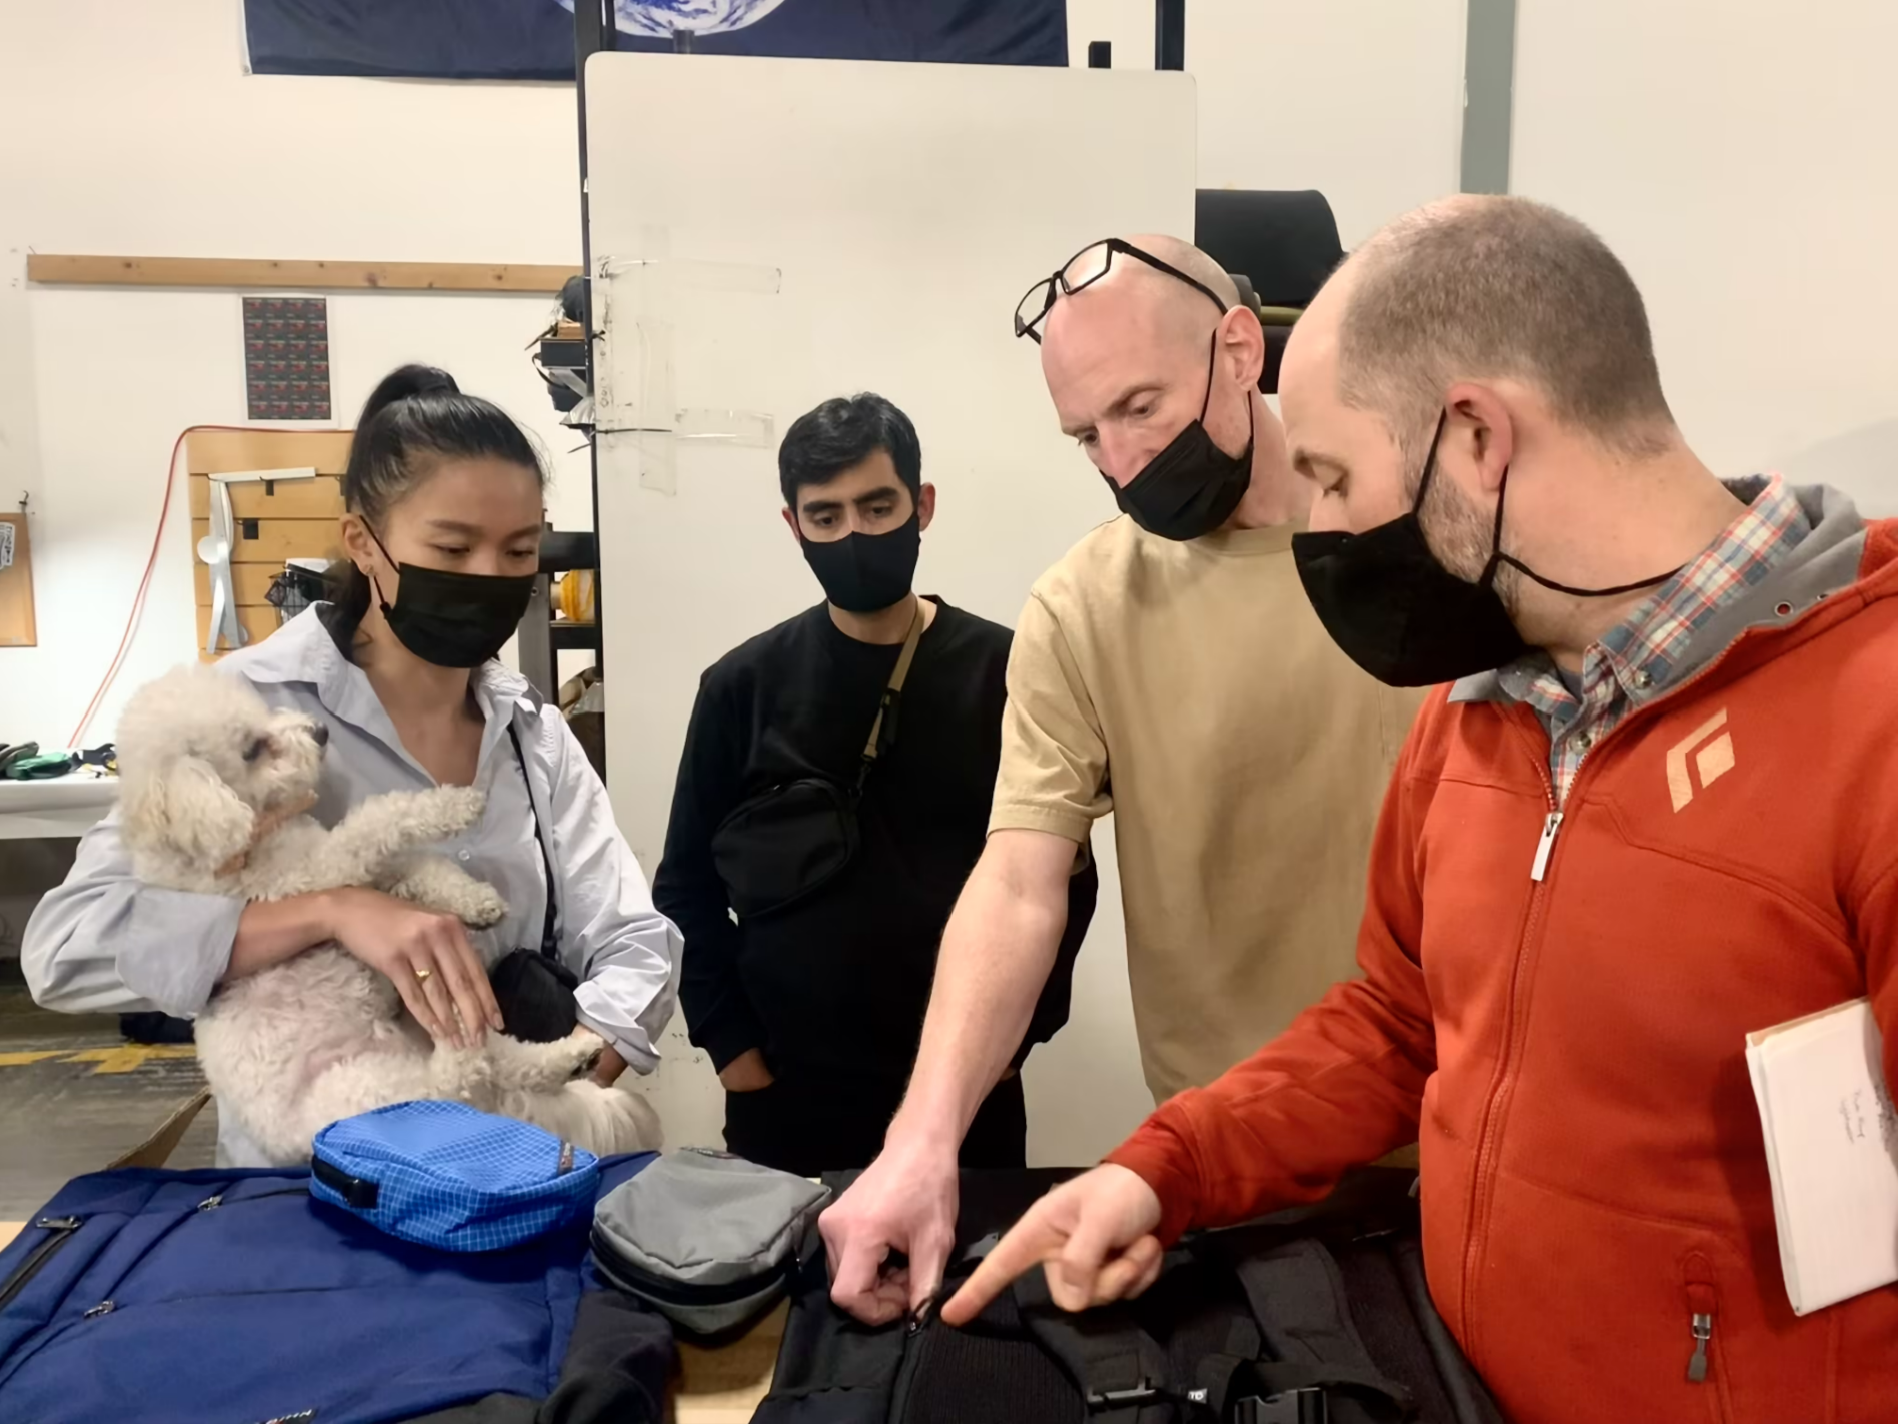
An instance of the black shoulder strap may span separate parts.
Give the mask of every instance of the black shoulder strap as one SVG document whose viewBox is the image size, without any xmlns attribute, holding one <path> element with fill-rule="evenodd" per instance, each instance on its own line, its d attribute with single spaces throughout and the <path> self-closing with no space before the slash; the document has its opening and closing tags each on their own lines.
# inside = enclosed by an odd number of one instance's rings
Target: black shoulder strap
<svg viewBox="0 0 1898 1424">
<path fill-rule="evenodd" d="M 1015 1282 L 1014 1291 L 1024 1325 L 1038 1344 L 1052 1356 L 1079 1388 L 1086 1404 L 1085 1418 L 1092 1424 L 1173 1424 L 1177 1397 L 1168 1390 L 1169 1361 L 1155 1340 L 1113 1307 L 1068 1314 L 1051 1300 L 1043 1270 L 1032 1270 Z"/>
<path fill-rule="evenodd" d="M 545 877 L 544 915 L 540 951 L 543 956 L 552 959 L 559 959 L 555 906 L 556 884 L 550 857 L 520 739 L 510 717 L 507 730 L 517 756 L 533 823 L 535 841 L 540 851 Z"/>
<path fill-rule="evenodd" d="M 1503 1416 L 1482 1382 L 1457 1345 L 1431 1299 L 1418 1243 L 1414 1240 L 1402 1240 L 1393 1247 L 1392 1254 L 1400 1278 L 1458 1424 L 1504 1424 Z"/>
<path fill-rule="evenodd" d="M 1381 1404 L 1382 1411 L 1369 1417 L 1404 1418 L 1410 1411 L 1409 1392 L 1378 1370 L 1347 1312 L 1344 1284 L 1335 1261 L 1320 1242 L 1301 1238 L 1266 1251 L 1240 1255 L 1230 1260 L 1273 1360 L 1253 1365 L 1251 1372 L 1263 1397 L 1252 1417 L 1261 1421 L 1299 1421 L 1307 1415 L 1302 1395 L 1317 1406 L 1316 1397 L 1336 1390 Z"/>
</svg>

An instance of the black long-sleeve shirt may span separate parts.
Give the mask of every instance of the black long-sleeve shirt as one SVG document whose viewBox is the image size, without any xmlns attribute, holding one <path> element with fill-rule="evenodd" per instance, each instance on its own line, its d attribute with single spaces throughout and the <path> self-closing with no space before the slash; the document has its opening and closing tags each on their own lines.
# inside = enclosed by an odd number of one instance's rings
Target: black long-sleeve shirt
<svg viewBox="0 0 1898 1424">
<path fill-rule="evenodd" d="M 895 740 L 873 766 L 858 808 L 860 847 L 849 868 L 814 896 L 768 916 L 737 924 L 710 850 L 717 826 L 742 802 L 784 782 L 818 775 L 849 786 L 900 647 L 862 643 L 840 632 L 822 604 L 742 644 L 703 675 L 681 762 L 663 857 L 654 881 L 655 903 L 684 933 L 681 997 L 692 1039 L 720 1067 L 758 1047 L 773 1069 L 902 1078 L 913 1064 L 943 926 L 983 847 L 998 764 L 1010 630 L 937 601 L 937 615 L 922 635 L 898 707 Z M 1091 863 L 1071 883 L 1068 934 L 1026 1042 L 1043 1041 L 1065 1022 L 1073 956 L 1094 909 L 1098 881 Z"/>
</svg>

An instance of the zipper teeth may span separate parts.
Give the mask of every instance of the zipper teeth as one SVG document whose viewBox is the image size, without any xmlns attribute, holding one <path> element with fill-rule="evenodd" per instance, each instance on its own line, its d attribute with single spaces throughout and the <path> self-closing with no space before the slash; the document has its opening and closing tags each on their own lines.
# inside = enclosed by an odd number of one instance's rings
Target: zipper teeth
<svg viewBox="0 0 1898 1424">
<path fill-rule="evenodd" d="M 1464 1327 L 1474 1341 L 1476 1335 L 1472 1299 L 1480 1243 L 1487 1229 L 1493 1171 L 1491 1161 L 1501 1129 L 1505 1105 L 1511 1094 L 1521 1000 L 1527 987 L 1523 981 L 1525 960 L 1532 935 L 1540 930 L 1542 905 L 1554 867 L 1553 834 L 1541 878 L 1534 879 L 1517 949 L 1508 996 L 1504 1039 L 1479 1134 L 1467 1230 L 1462 1291 Z M 1566 794 L 1559 794 L 1546 757 L 1532 756 L 1541 778 L 1547 817 L 1565 816 L 1586 764 L 1605 736 L 1585 749 L 1568 781 Z M 1645 708 L 1636 707 L 1608 735 L 1619 732 Z M 1710 672 L 1719 659 L 1702 672 Z"/>
<path fill-rule="evenodd" d="M 906 1417 L 909 1398 L 914 1391 L 916 1374 L 919 1370 L 923 1345 L 934 1321 L 933 1314 L 905 1333 L 903 1354 L 892 1387 L 890 1419 L 901 1420 Z"/>
<path fill-rule="evenodd" d="M 1478 1138 L 1466 1232 L 1461 1299 L 1463 1323 L 1473 1358 L 1478 1352 L 1478 1335 L 1472 1303 L 1482 1233 L 1486 1233 L 1495 1136 L 1500 1132 L 1501 1109 L 1511 1086 L 1523 962 L 1531 931 L 1538 924 L 1538 912 L 1553 870 L 1553 847 L 1544 880 L 1533 882 L 1507 1001 L 1506 1033 Z M 1675 700 L 1708 678 L 1728 660 L 1746 637 L 1745 632 L 1689 678 L 1648 702 L 1638 705 L 1583 753 L 1569 779 L 1566 794 L 1559 799 L 1546 756 L 1532 755 L 1541 779 L 1548 814 L 1563 813 L 1576 794 L 1584 768 L 1603 741 L 1622 732 L 1656 707 Z"/>
<path fill-rule="evenodd" d="M 82 1223 L 79 1218 L 68 1217 L 64 1218 L 41 1218 L 33 1224 L 38 1228 L 54 1233 L 34 1246 L 19 1267 L 0 1288 L 0 1309 L 10 1304 L 38 1274 L 45 1264 L 70 1238 Z"/>
</svg>

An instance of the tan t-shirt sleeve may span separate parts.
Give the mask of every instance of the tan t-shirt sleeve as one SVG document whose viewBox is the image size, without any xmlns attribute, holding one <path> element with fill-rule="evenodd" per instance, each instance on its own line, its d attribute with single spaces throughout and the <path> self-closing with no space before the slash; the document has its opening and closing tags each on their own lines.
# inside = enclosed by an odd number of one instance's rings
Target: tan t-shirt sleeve
<svg viewBox="0 0 1898 1424">
<path fill-rule="evenodd" d="M 1030 595 L 1014 637 L 1007 673 L 1007 702 L 1004 715 L 1000 768 L 989 830 L 1022 829 L 1045 831 L 1085 845 L 1093 820 L 1111 811 L 1106 744 L 1086 682 L 1061 624 L 1038 592 Z"/>
</svg>

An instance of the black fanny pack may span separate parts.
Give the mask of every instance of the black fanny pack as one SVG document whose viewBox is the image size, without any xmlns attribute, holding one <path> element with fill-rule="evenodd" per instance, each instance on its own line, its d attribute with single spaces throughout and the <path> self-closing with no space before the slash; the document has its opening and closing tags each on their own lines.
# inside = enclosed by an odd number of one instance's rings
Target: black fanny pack
<svg viewBox="0 0 1898 1424">
<path fill-rule="evenodd" d="M 741 920 L 768 915 L 799 903 L 831 883 L 852 863 L 859 846 L 857 806 L 877 758 L 894 745 L 900 694 L 924 627 L 921 603 L 880 701 L 853 785 L 845 787 L 823 777 L 803 778 L 773 787 L 741 803 L 720 822 L 711 839 L 712 857 L 731 906 Z"/>
<path fill-rule="evenodd" d="M 572 1034 L 578 1022 L 575 994 L 580 978 L 560 959 L 555 918 L 555 878 L 518 735 L 511 724 L 508 729 L 520 766 L 545 873 L 546 891 L 540 950 L 520 948 L 507 953 L 490 968 L 490 983 L 508 1035 L 524 1042 L 552 1042 Z"/>
</svg>

